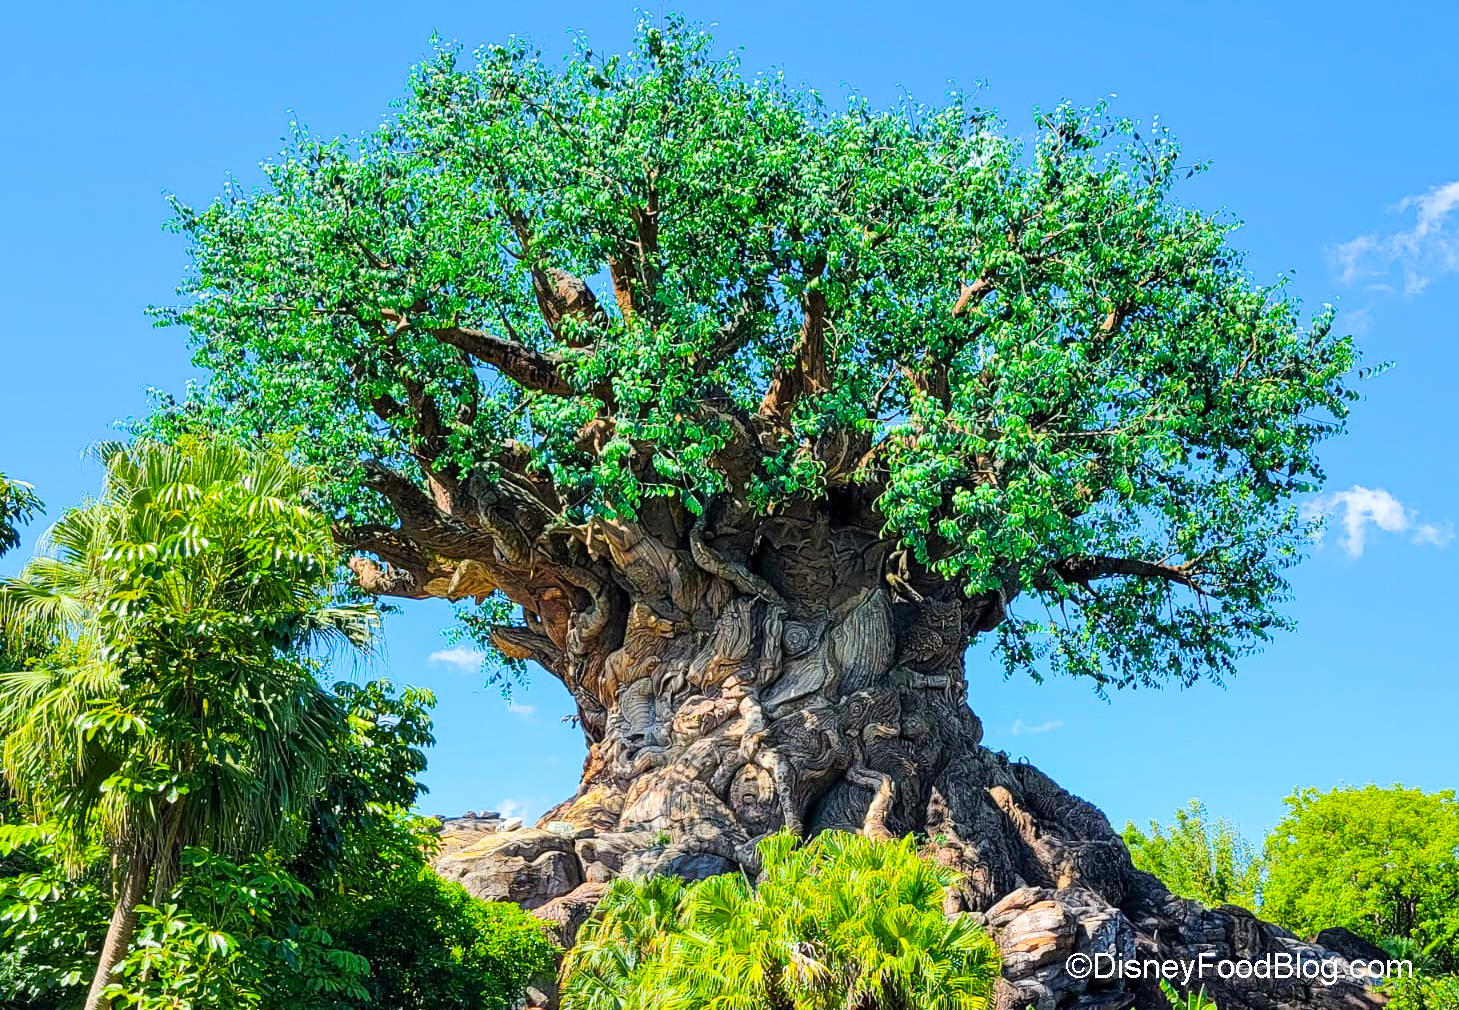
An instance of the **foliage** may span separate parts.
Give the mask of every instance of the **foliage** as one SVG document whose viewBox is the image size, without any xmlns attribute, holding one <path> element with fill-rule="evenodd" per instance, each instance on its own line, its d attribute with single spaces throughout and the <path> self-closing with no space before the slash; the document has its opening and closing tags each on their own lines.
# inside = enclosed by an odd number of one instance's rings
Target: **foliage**
<svg viewBox="0 0 1459 1010">
<path fill-rule="evenodd" d="M 970 1010 L 986 1006 L 999 970 L 996 947 L 968 917 L 944 918 L 941 905 L 951 874 L 917 857 L 912 841 L 882 842 L 840 832 L 826 832 L 803 846 L 787 832 L 761 842 L 762 872 L 757 886 L 738 873 L 685 885 L 676 878 L 614 881 L 564 965 L 563 1010 L 704 1007 L 832 1009 L 855 1005 L 895 1010 Z"/>
<path fill-rule="evenodd" d="M 1192 993 L 1183 995 L 1163 979 L 1160 983 L 1160 988 L 1171 1010 L 1219 1010 L 1217 1004 L 1206 996 L 1204 988 Z"/>
<path fill-rule="evenodd" d="M 1232 823 L 1221 819 L 1210 825 L 1204 804 L 1192 799 L 1186 808 L 1176 811 L 1174 822 L 1165 828 L 1152 820 L 1148 836 L 1131 823 L 1126 824 L 1123 838 L 1136 868 L 1155 874 L 1175 894 L 1200 901 L 1208 906 L 1235 904 L 1251 909 L 1258 907 L 1262 873 L 1262 861 L 1250 843 L 1246 841 Z"/>
<path fill-rule="evenodd" d="M 0 555 L 16 547 L 21 543 L 18 528 L 44 509 L 43 504 L 35 493 L 33 486 L 25 482 L 9 479 L 0 472 Z"/>
<path fill-rule="evenodd" d="M 515 1005 L 528 981 L 553 972 L 555 949 L 546 936 L 541 922 L 511 903 L 487 903 L 471 897 L 459 884 L 444 881 L 422 866 L 413 876 L 401 871 L 392 874 L 387 887 L 359 902 L 335 901 L 328 923 L 340 945 L 369 959 L 370 975 L 365 981 L 371 1006 L 399 1010 L 508 1010 Z"/>
<path fill-rule="evenodd" d="M 243 1010 L 328 1010 L 353 1005 L 366 996 L 362 981 L 370 967 L 363 957 L 339 945 L 329 932 L 308 921 L 312 893 L 267 857 L 235 864 L 202 850 L 190 849 L 184 855 L 184 872 L 168 902 L 143 907 L 135 945 L 119 969 L 120 980 L 110 988 L 114 1007 L 141 1010 L 208 1010 L 220 1006 Z"/>
<path fill-rule="evenodd" d="M 1368 787 L 1341 787 L 1327 792 L 1305 789 L 1287 798 L 1288 812 L 1268 838 L 1265 850 L 1270 873 L 1264 891 L 1264 912 L 1288 928 L 1306 935 L 1328 926 L 1343 926 L 1376 943 L 1394 935 L 1415 941 L 1447 971 L 1459 969 L 1459 804 L 1453 791 L 1426 793 L 1418 789 Z"/>
<path fill-rule="evenodd" d="M 110 905 L 104 873 L 104 850 L 94 845 L 85 858 L 86 871 L 73 877 L 64 870 L 51 827 L 24 824 L 11 803 L 0 829 L 0 1010 L 56 1010 L 74 1005 L 95 968 Z"/>
<path fill-rule="evenodd" d="M 1411 976 L 1406 975 L 1393 977 L 1383 988 L 1389 997 L 1385 1010 L 1459 1010 L 1459 975 L 1428 975 L 1416 973 Z"/>
<path fill-rule="evenodd" d="M 551 552 L 590 516 L 698 515 L 715 505 L 753 518 L 808 500 L 860 502 L 868 530 L 898 542 L 922 568 L 1000 606 L 1024 598 L 1001 624 L 1000 648 L 1009 669 L 1051 667 L 1119 687 L 1230 676 L 1238 659 L 1287 623 L 1278 610 L 1305 534 L 1292 500 L 1321 481 L 1316 445 L 1345 426 L 1355 352 L 1324 309 L 1307 326 L 1281 284 L 1256 284 L 1226 240 L 1235 223 L 1180 206 L 1172 191 L 1194 170 L 1164 129 L 1069 105 L 1037 113 L 1026 146 L 965 94 L 880 111 L 854 95 L 840 109 L 772 74 L 746 80 L 702 33 L 676 18 L 643 24 L 631 53 L 603 57 L 584 44 L 559 68 L 521 40 L 479 50 L 472 65 L 448 46 L 416 69 L 397 112 L 357 145 L 314 137 L 301 125 L 257 192 L 230 185 L 210 207 L 174 206 L 194 259 L 179 305 L 158 314 L 189 329 L 206 382 L 186 404 L 167 404 L 152 426 L 171 433 L 201 422 L 256 432 L 305 433 L 299 448 L 334 477 L 329 501 L 356 544 L 411 572 L 462 545 L 443 541 L 451 523 L 389 524 L 430 515 L 443 490 L 490 504 L 469 514 L 504 550 Z M 561 532 L 517 546 L 513 518 Z M 584 281 L 605 278 L 615 297 L 598 300 Z"/>
<path fill-rule="evenodd" d="M 314 682 L 315 665 L 300 653 L 308 645 L 340 640 L 363 644 L 373 618 L 369 608 L 330 608 L 323 601 L 336 561 L 327 523 L 299 502 L 310 477 L 275 454 L 249 452 L 220 441 L 109 447 L 106 485 L 99 499 L 65 513 L 48 536 L 48 551 L 0 587 L 0 616 L 10 623 L 59 634 L 69 643 L 46 662 L 0 676 L 0 720 L 5 728 L 5 775 L 18 796 L 40 819 L 53 819 L 80 845 L 98 828 L 111 844 L 143 844 L 159 859 L 199 842 L 219 853 L 249 854 L 274 842 L 298 804 L 321 778 L 337 706 Z"/>
<path fill-rule="evenodd" d="M 529 979 L 550 971 L 554 952 L 540 922 L 510 905 L 483 902 L 469 896 L 459 885 L 441 881 L 426 866 L 426 856 L 436 842 L 422 820 L 408 815 L 421 789 L 416 777 L 426 766 L 424 748 L 434 742 L 428 708 L 435 702 L 429 691 L 409 688 L 396 692 L 387 680 L 360 685 L 337 683 L 335 690 L 349 714 L 349 734 L 336 746 L 332 775 L 310 810 L 309 840 L 293 866 L 301 878 L 310 881 L 319 895 L 309 920 L 328 929 L 339 947 L 364 956 L 371 966 L 363 1005 L 403 1010 L 490 1010 L 512 1006 Z"/>
<path fill-rule="evenodd" d="M 48 552 L 28 563 L 20 576 L 0 583 L 0 619 L 21 640 L 52 640 L 59 644 L 24 668 L 0 674 L 0 721 L 5 779 L 30 815 L 51 827 L 68 870 L 83 870 L 92 840 L 103 841 L 113 858 L 116 908 L 87 1000 L 88 1010 L 106 1004 L 102 991 L 110 971 L 127 951 L 143 892 L 150 886 L 154 904 L 172 891 L 185 849 L 204 844 L 215 856 L 245 858 L 288 841 L 300 808 L 323 781 L 340 710 L 318 685 L 311 648 L 339 641 L 364 647 L 375 621 L 372 607 L 330 607 L 327 596 L 337 559 L 328 523 L 303 503 L 311 477 L 274 450 L 250 451 L 219 438 L 102 446 L 107 477 L 100 497 L 65 513 L 48 535 Z"/>
<path fill-rule="evenodd" d="M 478 901 L 430 873 L 425 859 L 434 841 L 422 821 L 403 812 L 416 800 L 430 733 L 430 693 L 376 682 L 339 684 L 333 689 L 344 717 L 336 723 L 330 775 L 306 813 L 309 842 L 287 859 L 272 850 L 235 863 L 199 847 L 183 852 L 177 885 L 160 902 L 142 906 L 138 936 L 111 991 L 117 1006 L 167 1010 L 223 1006 L 269 1010 L 367 1010 L 371 1008 L 492 1010 L 512 1006 L 531 977 L 551 971 L 554 951 L 538 921 L 513 906 Z M 0 1010 L 50 1010 L 73 1006 L 96 963 L 109 905 L 104 888 L 105 850 L 93 845 L 78 879 L 67 876 L 50 829 L 10 823 L 0 831 L 0 978 L 22 1003 L 0 1003 Z"/>
</svg>

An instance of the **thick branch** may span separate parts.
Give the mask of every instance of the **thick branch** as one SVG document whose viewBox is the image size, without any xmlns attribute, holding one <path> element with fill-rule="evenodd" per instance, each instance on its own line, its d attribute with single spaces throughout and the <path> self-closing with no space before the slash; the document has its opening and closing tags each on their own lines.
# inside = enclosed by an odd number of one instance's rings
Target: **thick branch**
<svg viewBox="0 0 1459 1010">
<path fill-rule="evenodd" d="M 1185 565 L 1176 566 L 1143 560 L 1108 556 L 1085 556 L 1076 558 L 1063 559 L 1053 566 L 1053 570 L 1063 582 L 1084 585 L 1099 579 L 1120 576 L 1130 576 L 1161 579 L 1183 585 L 1199 592 L 1200 588 L 1195 580 L 1198 573 Z"/>
<path fill-rule="evenodd" d="M 560 358 L 555 355 L 544 354 L 515 341 L 502 338 L 484 331 L 457 326 L 431 329 L 430 333 L 438 339 L 467 353 L 482 363 L 490 365 L 525 389 L 562 397 L 574 396 L 576 392 L 563 374 Z"/>
<path fill-rule="evenodd" d="M 788 420 L 796 400 L 805 395 L 822 391 L 830 387 L 830 375 L 825 356 L 825 337 L 827 325 L 827 304 L 823 293 L 816 287 L 806 292 L 804 319 L 794 351 L 794 359 L 790 366 L 779 371 L 771 383 L 759 407 L 759 415 Z"/>
</svg>

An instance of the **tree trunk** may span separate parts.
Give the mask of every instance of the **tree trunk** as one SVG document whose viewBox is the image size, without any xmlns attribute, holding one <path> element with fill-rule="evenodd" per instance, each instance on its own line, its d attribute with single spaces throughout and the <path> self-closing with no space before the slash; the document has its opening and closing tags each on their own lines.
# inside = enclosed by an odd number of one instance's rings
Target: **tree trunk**
<svg viewBox="0 0 1459 1010">
<path fill-rule="evenodd" d="M 150 874 L 149 862 L 139 853 L 132 852 L 126 859 L 118 886 L 115 905 L 100 955 L 97 969 L 87 995 L 83 1010 L 108 1010 L 112 1002 L 103 995 L 103 990 L 113 981 L 112 974 L 125 957 L 135 934 L 138 921 L 137 905 L 141 902 Z"/>
<path fill-rule="evenodd" d="M 885 837 L 924 835 L 928 854 L 962 874 L 946 911 L 980 915 L 1005 952 L 1002 1007 L 1166 1008 L 1154 981 L 1080 981 L 1064 969 L 1074 952 L 1251 960 L 1284 950 L 1308 957 L 1330 956 L 1237 908 L 1210 910 L 1173 896 L 1153 876 L 1134 870 L 1122 841 L 1102 813 L 1027 764 L 981 747 L 982 725 L 968 705 L 962 658 L 972 637 L 1004 618 L 997 600 L 973 601 L 929 578 L 913 579 L 888 545 L 861 529 L 812 518 L 767 520 L 752 532 L 710 542 L 691 530 L 688 551 L 631 526 L 596 524 L 588 543 L 592 557 L 611 566 L 612 589 L 592 594 L 547 591 L 525 628 L 498 630 L 495 643 L 508 654 L 537 659 L 563 679 L 577 701 L 588 750 L 579 791 L 540 821 L 566 821 L 582 831 L 576 844 L 550 852 L 486 846 L 553 873 L 524 903 L 539 904 L 578 884 L 625 872 L 673 872 L 695 877 L 756 866 L 755 842 L 782 827 L 804 834 L 839 828 Z M 1203 983 L 1224 1010 L 1378 1005 L 1360 985 L 1206 977 Z M 521 866 L 493 877 L 482 846 L 449 852 L 437 867 L 486 896 L 523 900 Z"/>
</svg>

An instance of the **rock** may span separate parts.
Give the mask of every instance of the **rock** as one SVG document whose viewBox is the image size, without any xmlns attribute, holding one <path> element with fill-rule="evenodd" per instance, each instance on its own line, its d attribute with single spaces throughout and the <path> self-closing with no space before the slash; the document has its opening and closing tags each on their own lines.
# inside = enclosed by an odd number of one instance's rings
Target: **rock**
<svg viewBox="0 0 1459 1010">
<path fill-rule="evenodd" d="M 1042 889 L 1024 888 L 1010 894 L 989 912 L 988 921 L 997 931 L 996 935 L 1002 957 L 1005 977 L 1015 980 L 1033 975 L 1035 970 L 1049 965 L 1060 964 L 1074 951 L 1077 922 L 1066 907 Z"/>
<path fill-rule="evenodd" d="M 551 832 L 535 829 L 520 829 L 484 835 L 473 843 L 438 856 L 432 865 L 444 879 L 459 881 L 473 896 L 487 900 L 511 901 L 532 910 L 571 891 L 583 882 L 582 869 L 570 840 Z"/>
<path fill-rule="evenodd" d="M 1359 960 L 1373 960 L 1388 961 L 1392 955 L 1344 927 L 1330 927 L 1319 932 L 1312 940 L 1316 945 L 1337 952 L 1350 961 Z"/>
<path fill-rule="evenodd" d="M 575 843 L 576 853 L 582 866 L 584 879 L 589 882 L 607 882 L 620 875 L 628 858 L 649 847 L 653 840 L 652 835 L 646 832 L 612 832 L 594 836 L 580 836 Z"/>
<path fill-rule="evenodd" d="M 578 833 L 578 829 L 570 822 L 561 820 L 548 821 L 544 826 L 544 830 L 571 839 L 576 837 Z"/>
<path fill-rule="evenodd" d="M 655 848 L 633 854 L 623 864 L 621 873 L 626 876 L 643 877 L 666 875 L 677 876 L 690 882 L 738 870 L 738 864 L 733 860 L 721 854 L 699 850 L 687 850 L 674 845 L 663 848 Z"/>
<path fill-rule="evenodd" d="M 533 915 L 547 923 L 549 932 L 557 945 L 565 950 L 574 946 L 580 928 L 589 918 L 609 885 L 601 882 L 585 882 L 566 894 L 553 899 L 533 911 Z"/>
<path fill-rule="evenodd" d="M 507 832 L 514 831 L 521 828 L 524 820 L 520 817 L 511 817 L 502 822 L 496 827 L 496 831 L 501 832 Z"/>
</svg>

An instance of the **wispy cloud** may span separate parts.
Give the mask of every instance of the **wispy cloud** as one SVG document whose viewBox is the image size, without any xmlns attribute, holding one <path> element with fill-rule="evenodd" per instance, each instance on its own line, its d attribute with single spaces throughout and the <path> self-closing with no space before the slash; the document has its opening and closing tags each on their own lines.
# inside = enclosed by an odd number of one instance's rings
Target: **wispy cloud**
<svg viewBox="0 0 1459 1010">
<path fill-rule="evenodd" d="M 1011 734 L 1015 736 L 1048 732 L 1061 728 L 1064 724 L 1062 720 L 1051 720 L 1035 725 L 1027 724 L 1021 719 L 1016 719 L 1011 728 Z"/>
<path fill-rule="evenodd" d="M 510 700 L 506 703 L 508 711 L 525 719 L 534 714 L 536 710 L 534 705 L 520 703 Z"/>
<path fill-rule="evenodd" d="M 1370 527 L 1387 533 L 1407 534 L 1413 544 L 1445 547 L 1454 537 L 1453 523 L 1447 522 L 1419 521 L 1417 513 L 1406 506 L 1387 490 L 1355 486 L 1306 503 L 1303 507 L 1304 517 L 1330 516 L 1343 528 L 1340 544 L 1351 558 L 1362 556 L 1366 546 Z"/>
<path fill-rule="evenodd" d="M 1459 272 L 1459 211 L 1459 180 L 1435 187 L 1426 193 L 1405 197 L 1389 209 L 1395 214 L 1412 215 L 1410 227 L 1359 236 L 1332 249 L 1329 254 L 1343 284 L 1363 284 L 1366 289 L 1391 293 L 1397 284 L 1405 295 L 1420 294 L 1438 275 Z"/>
<path fill-rule="evenodd" d="M 495 809 L 503 819 L 509 819 L 515 817 L 522 817 L 524 822 L 529 823 L 533 819 L 526 816 L 533 808 L 530 800 L 507 797 L 501 800 L 496 804 Z"/>
<path fill-rule="evenodd" d="M 485 657 L 485 653 L 479 650 L 459 646 L 448 649 L 432 652 L 428 658 L 428 662 L 451 666 L 464 673 L 473 673 L 479 670 Z"/>
</svg>

